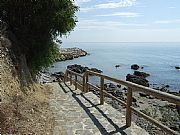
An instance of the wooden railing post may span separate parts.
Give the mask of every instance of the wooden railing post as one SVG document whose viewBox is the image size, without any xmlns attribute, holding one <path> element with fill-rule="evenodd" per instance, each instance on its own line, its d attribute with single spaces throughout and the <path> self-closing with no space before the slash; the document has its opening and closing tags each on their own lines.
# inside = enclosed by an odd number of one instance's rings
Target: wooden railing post
<svg viewBox="0 0 180 135">
<path fill-rule="evenodd" d="M 70 85 L 72 85 L 72 73 L 70 71 Z"/>
<path fill-rule="evenodd" d="M 75 75 L 75 90 L 77 90 L 77 75 Z"/>
<path fill-rule="evenodd" d="M 87 70 L 85 73 L 85 79 L 86 77 L 85 82 L 86 92 L 89 92 L 88 82 L 89 80 L 88 75 L 89 77 L 88 73 L 89 74 Z"/>
<path fill-rule="evenodd" d="M 131 126 L 131 119 L 132 115 L 131 110 L 132 112 L 131 108 L 132 102 L 132 88 L 128 87 L 127 100 L 126 114 L 126 126 L 129 127 Z"/>
<path fill-rule="evenodd" d="M 86 75 L 85 77 L 86 73 L 86 71 L 83 76 L 83 80 L 82 84 L 83 88 L 83 92 L 85 92 L 85 79 Z"/>
<path fill-rule="evenodd" d="M 65 71 L 64 78 L 64 84 L 66 82 L 67 78 L 67 71 Z"/>
<path fill-rule="evenodd" d="M 100 104 L 103 105 L 104 103 L 104 92 L 103 94 L 104 88 L 104 78 L 102 76 L 100 79 Z"/>
</svg>

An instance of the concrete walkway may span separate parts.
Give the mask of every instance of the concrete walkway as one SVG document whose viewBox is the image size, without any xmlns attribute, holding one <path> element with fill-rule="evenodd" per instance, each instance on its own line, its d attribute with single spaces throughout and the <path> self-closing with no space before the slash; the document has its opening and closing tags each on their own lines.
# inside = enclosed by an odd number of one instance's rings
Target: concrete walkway
<svg viewBox="0 0 180 135">
<path fill-rule="evenodd" d="M 53 95 L 51 96 L 50 105 L 55 117 L 55 122 L 54 135 L 148 135 L 148 133 L 144 130 L 132 123 L 132 125 L 130 128 L 126 128 L 125 125 L 125 116 L 113 108 L 109 105 L 105 103 L 104 105 L 99 105 L 99 98 L 91 92 L 87 93 L 83 93 L 79 90 L 74 90 L 74 86 L 65 85 L 64 83 L 59 84 L 57 83 L 54 83 L 50 84 L 53 89 Z"/>
</svg>

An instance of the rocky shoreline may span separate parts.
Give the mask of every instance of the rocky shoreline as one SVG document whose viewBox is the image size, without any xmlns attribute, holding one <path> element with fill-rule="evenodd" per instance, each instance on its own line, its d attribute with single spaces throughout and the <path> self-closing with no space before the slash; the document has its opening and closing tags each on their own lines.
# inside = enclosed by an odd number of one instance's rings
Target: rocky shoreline
<svg viewBox="0 0 180 135">
<path fill-rule="evenodd" d="M 180 118 L 180 107 L 162 100 L 157 99 L 154 97 L 143 93 L 136 92 L 133 96 L 133 107 L 134 107 L 138 110 L 156 119 L 166 125 L 170 128 L 180 133 L 180 122 L 179 124 Z M 142 67 L 136 65 L 134 70 L 132 67 L 135 67 L 132 65 L 131 67 L 134 71 L 133 75 L 129 74 L 126 76 L 126 80 L 129 81 L 148 87 L 151 87 L 157 90 L 170 93 L 175 95 L 180 96 L 180 93 L 176 92 L 171 92 L 167 89 L 171 86 L 167 85 L 164 85 L 160 87 L 160 86 L 149 84 L 149 82 L 146 78 L 151 75 L 148 73 L 138 71 L 139 68 L 143 69 L 142 68 Z M 108 83 L 105 83 L 104 86 L 105 90 L 109 93 L 110 93 L 114 96 L 126 102 L 127 96 L 127 87 L 124 86 L 119 84 L 111 83 L 112 82 Z M 136 124 L 147 130 L 150 134 L 163 134 L 164 132 L 144 119 L 134 114 L 133 115 L 133 119 Z M 102 71 L 96 68 L 94 68 L 84 67 L 80 65 L 74 64 L 75 65 L 71 65 L 67 66 L 67 69 L 69 69 L 73 71 L 78 73 L 83 74 L 87 69 L 95 72 L 102 73 Z M 125 113 L 125 107 L 124 107 L 116 101 L 111 99 L 110 97 L 106 96 L 104 101 L 111 105 L 115 108 L 120 111 Z M 58 72 L 52 75 L 59 78 L 63 78 L 64 74 L 62 72 Z M 89 89 L 95 94 L 99 96 L 100 92 L 93 88 Z M 99 87 L 98 84 L 97 87 Z"/>
<path fill-rule="evenodd" d="M 133 96 L 133 107 L 134 107 L 138 110 L 160 121 L 165 125 L 166 125 L 170 128 L 180 133 L 180 107 L 162 100 L 156 99 L 152 96 L 142 93 L 135 92 Z M 155 89 L 161 91 L 176 95 L 176 96 L 180 96 L 180 92 L 171 92 L 169 89 L 169 85 L 165 85 L 150 84 L 147 78 L 151 74 L 144 72 L 142 72 L 144 68 L 144 67 L 137 64 L 133 64 L 129 67 L 135 72 L 132 74 L 127 74 L 126 79 L 126 81 L 128 81 L 141 85 Z M 61 49 L 59 57 L 56 61 L 60 61 L 71 60 L 80 57 L 85 56 L 89 53 L 79 48 L 63 48 L 65 49 Z M 127 96 L 127 87 L 117 84 L 113 83 L 109 82 L 111 83 L 105 83 L 104 86 L 105 90 L 110 93 L 114 96 L 126 102 Z M 164 134 L 164 132 L 150 123 L 144 119 L 134 114 L 133 115 L 133 119 L 136 124 L 147 130 L 150 134 Z M 103 71 L 96 68 L 93 68 L 85 67 L 81 65 L 73 64 L 75 65 L 68 65 L 66 68 L 78 73 L 83 74 L 87 69 L 95 72 L 102 73 Z M 105 102 L 112 105 L 115 108 L 120 111 L 125 113 L 125 108 L 116 101 L 107 96 L 105 96 Z M 50 80 L 55 81 L 59 79 L 63 79 L 65 73 L 61 72 L 57 72 L 50 75 L 53 79 Z M 99 96 L 100 92 L 91 87 L 91 91 L 98 96 Z M 116 68 L 118 68 L 122 65 L 115 65 Z M 179 70 L 179 67 L 175 67 L 175 69 Z M 97 87 L 99 87 L 98 84 Z M 141 69 L 140 71 L 138 70 Z"/>
<path fill-rule="evenodd" d="M 155 97 L 142 93 L 138 92 L 134 92 L 133 97 L 133 101 L 132 103 L 133 107 L 142 112 L 155 119 L 159 121 L 170 128 L 180 133 L 179 120 L 180 122 L 180 110 L 179 106 L 169 103 L 166 101 L 160 100 L 155 98 Z M 108 83 L 104 84 L 104 87 L 107 92 L 110 93 L 117 98 L 125 102 L 126 102 L 127 96 L 127 88 L 121 85 L 113 83 Z M 145 129 L 151 134 L 164 134 L 164 132 L 146 120 L 139 116 L 135 114 L 133 114 L 133 121 L 138 125 Z M 124 113 L 125 115 L 126 110 L 124 106 L 119 103 L 108 96 L 105 96 L 105 102 L 111 105 L 116 109 L 119 111 Z M 99 91 L 91 87 L 91 91 L 99 97 L 100 95 Z"/>
<path fill-rule="evenodd" d="M 60 49 L 58 59 L 57 57 L 56 62 L 60 61 L 71 60 L 75 58 L 82 57 L 88 55 L 88 53 L 84 50 L 79 48 L 73 47 L 75 48 L 62 48 Z"/>
</svg>

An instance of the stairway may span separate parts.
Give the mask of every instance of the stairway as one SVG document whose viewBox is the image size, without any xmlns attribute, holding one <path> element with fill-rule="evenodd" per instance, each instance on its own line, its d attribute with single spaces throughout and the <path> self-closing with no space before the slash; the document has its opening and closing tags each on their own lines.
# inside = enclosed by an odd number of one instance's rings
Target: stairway
<svg viewBox="0 0 180 135">
<path fill-rule="evenodd" d="M 125 127 L 125 116 L 106 103 L 104 105 L 100 105 L 99 102 L 99 98 L 91 92 L 85 93 L 83 93 L 79 90 L 75 90 L 74 86 L 72 86 L 68 82 L 66 86 L 64 83 L 57 84 L 59 83 L 50 83 L 52 84 L 48 84 L 53 88 L 53 93 L 51 97 L 50 104 L 52 110 L 55 118 L 55 122 L 54 135 L 113 135 L 148 135 L 148 133 L 143 129 L 132 123 L 132 126 L 128 128 Z"/>
</svg>

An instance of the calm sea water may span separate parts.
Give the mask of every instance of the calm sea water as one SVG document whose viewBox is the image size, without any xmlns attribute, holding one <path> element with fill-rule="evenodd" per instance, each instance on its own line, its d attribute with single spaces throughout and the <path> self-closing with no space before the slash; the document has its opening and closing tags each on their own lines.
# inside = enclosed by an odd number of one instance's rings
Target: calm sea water
<svg viewBox="0 0 180 135">
<path fill-rule="evenodd" d="M 144 72 L 150 73 L 151 76 L 147 78 L 151 84 L 161 84 L 170 85 L 170 89 L 177 91 L 180 91 L 180 70 L 176 70 L 174 66 L 180 66 L 180 43 L 64 43 L 60 46 L 64 48 L 67 47 L 78 47 L 83 49 L 90 53 L 88 56 L 62 62 L 55 63 L 53 68 L 50 68 L 50 72 L 65 71 L 67 65 L 74 64 L 80 64 L 84 66 L 93 67 L 103 70 L 103 73 L 110 76 L 125 80 L 126 75 L 133 72 L 130 67 L 133 64 L 137 64 L 145 68 L 140 70 Z M 115 65 L 121 65 L 121 68 L 115 68 Z"/>
</svg>

